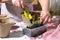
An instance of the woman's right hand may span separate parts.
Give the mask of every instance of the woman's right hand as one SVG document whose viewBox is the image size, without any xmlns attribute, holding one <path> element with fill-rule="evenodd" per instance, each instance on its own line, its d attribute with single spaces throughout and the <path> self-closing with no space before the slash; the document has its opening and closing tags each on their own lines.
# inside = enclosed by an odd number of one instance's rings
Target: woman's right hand
<svg viewBox="0 0 60 40">
<path fill-rule="evenodd" d="M 40 23 L 44 24 L 45 23 L 53 21 L 52 20 L 51 16 L 49 12 L 50 11 L 41 11 L 41 15 L 39 16 L 41 16 L 40 21 Z"/>
<path fill-rule="evenodd" d="M 17 7 L 24 8 L 24 5 L 23 0 L 12 0 L 13 5 L 15 5 Z"/>
</svg>

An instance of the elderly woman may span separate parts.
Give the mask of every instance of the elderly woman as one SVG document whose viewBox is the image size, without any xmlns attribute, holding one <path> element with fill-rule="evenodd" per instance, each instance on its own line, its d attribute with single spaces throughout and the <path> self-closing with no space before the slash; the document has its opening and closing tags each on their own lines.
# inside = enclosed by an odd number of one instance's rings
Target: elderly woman
<svg viewBox="0 0 60 40">
<path fill-rule="evenodd" d="M 43 24 L 47 22 L 51 22 L 52 19 L 51 19 L 51 16 L 49 11 L 51 10 L 51 11 L 56 12 L 58 14 L 60 13 L 60 0 L 39 0 L 40 3 L 42 8 L 41 15 L 40 15 L 41 16 L 40 22 L 43 23 Z M 18 17 L 19 17 L 22 10 L 23 9 L 25 8 L 29 10 L 32 10 L 32 6 L 31 5 L 32 0 L 26 0 L 25 2 L 24 0 L 12 0 L 12 3 L 11 3 L 11 1 L 7 3 L 6 3 L 6 6 L 8 10 L 10 11 L 12 14 L 16 15 Z M 56 21 L 51 25 L 50 27 L 52 27 L 53 30 L 50 30 L 48 31 L 43 35 L 44 40 L 60 40 L 60 23 L 58 23 L 58 25 L 57 24 L 55 24 Z M 55 27 L 55 25 L 57 25 L 56 28 L 54 28 Z M 13 3 L 13 5 L 12 4 Z M 25 4 L 26 3 L 26 5 Z M 14 6 L 14 5 L 16 5 Z M 23 8 L 21 9 L 21 8 Z M 52 26 L 52 25 L 54 25 Z M 16 7 L 15 7 L 16 6 Z M 26 6 L 26 7 L 25 7 Z"/>
</svg>

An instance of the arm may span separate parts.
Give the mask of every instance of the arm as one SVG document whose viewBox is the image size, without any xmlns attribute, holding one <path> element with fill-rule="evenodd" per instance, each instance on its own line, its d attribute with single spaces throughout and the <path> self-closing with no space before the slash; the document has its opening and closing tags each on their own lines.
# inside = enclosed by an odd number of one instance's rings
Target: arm
<svg viewBox="0 0 60 40">
<path fill-rule="evenodd" d="M 39 0 L 40 3 L 42 8 L 42 11 L 48 11 L 49 9 L 49 0 Z"/>
<path fill-rule="evenodd" d="M 51 16 L 49 12 L 49 0 L 39 0 L 40 4 L 41 4 L 42 10 L 40 16 L 41 16 L 40 21 L 40 22 L 44 24 L 44 23 L 51 22 Z"/>
<path fill-rule="evenodd" d="M 2 3 L 9 2 L 11 0 L 1 0 Z"/>
</svg>

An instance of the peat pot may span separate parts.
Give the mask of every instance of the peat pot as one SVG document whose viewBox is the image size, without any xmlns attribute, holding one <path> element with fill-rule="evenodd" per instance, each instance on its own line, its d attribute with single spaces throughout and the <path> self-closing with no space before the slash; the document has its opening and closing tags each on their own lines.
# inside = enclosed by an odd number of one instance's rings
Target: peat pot
<svg viewBox="0 0 60 40">
<path fill-rule="evenodd" d="M 23 19 L 23 22 L 27 24 L 27 27 L 23 29 L 23 34 L 30 36 L 35 37 L 44 33 L 46 30 L 45 26 L 43 24 L 39 24 L 39 19 L 38 18 L 40 18 L 40 11 L 31 11 L 30 13 L 31 13 L 32 16 L 33 23 L 31 22 L 31 20 L 29 21 L 28 18 L 26 18 L 26 16 L 24 16 L 24 13 L 22 13 L 22 19 Z M 33 25 L 33 23 L 36 23 Z M 33 25 L 33 26 L 32 26 Z"/>
<path fill-rule="evenodd" d="M 12 19 L 9 18 L 5 15 L 0 15 L 0 37 L 3 38 L 8 36 L 10 32 L 11 27 L 14 25 L 14 21 L 13 23 Z"/>
</svg>

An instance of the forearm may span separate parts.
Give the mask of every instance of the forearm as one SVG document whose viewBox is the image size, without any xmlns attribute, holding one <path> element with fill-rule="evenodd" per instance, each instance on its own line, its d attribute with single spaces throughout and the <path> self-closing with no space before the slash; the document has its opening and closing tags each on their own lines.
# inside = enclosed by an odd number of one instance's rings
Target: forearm
<svg viewBox="0 0 60 40">
<path fill-rule="evenodd" d="M 2 3 L 9 2 L 11 0 L 1 0 Z"/>
<path fill-rule="evenodd" d="M 39 0 L 40 5 L 41 3 L 42 10 L 47 11 L 49 10 L 49 0 Z"/>
</svg>

